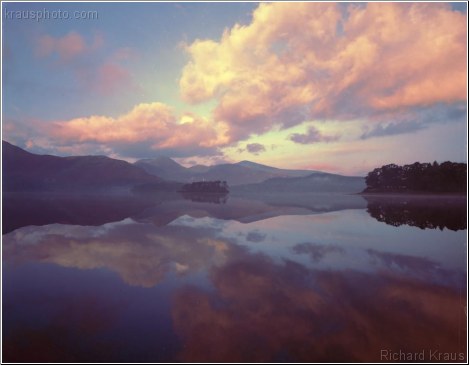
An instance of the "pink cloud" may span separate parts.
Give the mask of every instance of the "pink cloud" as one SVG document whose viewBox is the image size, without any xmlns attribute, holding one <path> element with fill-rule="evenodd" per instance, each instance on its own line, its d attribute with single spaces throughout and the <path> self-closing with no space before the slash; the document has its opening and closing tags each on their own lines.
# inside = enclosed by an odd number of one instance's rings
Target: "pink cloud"
<svg viewBox="0 0 469 365">
<path fill-rule="evenodd" d="M 37 39 L 36 48 L 36 55 L 40 57 L 48 57 L 55 53 L 57 54 L 60 60 L 64 62 L 69 61 L 90 51 L 101 47 L 103 41 L 100 35 L 95 36 L 93 43 L 87 44 L 84 38 L 79 33 L 72 31 L 62 37 L 55 37 L 48 35 L 43 35 Z"/>
<path fill-rule="evenodd" d="M 74 31 L 72 31 L 61 37 L 54 37 L 50 35 L 43 35 L 37 39 L 35 52 L 38 57 L 47 58 L 57 54 L 60 63 L 54 65 L 54 67 L 62 67 L 69 70 L 77 80 L 77 84 L 81 85 L 88 91 L 95 92 L 101 95 L 109 95 L 123 89 L 133 89 L 135 86 L 132 80 L 131 74 L 128 69 L 124 66 L 128 61 L 135 59 L 137 55 L 134 50 L 129 47 L 121 47 L 114 51 L 109 56 L 104 56 L 100 51 L 104 44 L 104 38 L 102 34 L 96 33 L 90 42 L 86 42 L 85 37 Z"/>
<path fill-rule="evenodd" d="M 149 143 L 151 150 L 165 149 L 188 148 L 198 147 L 202 149 L 219 147 L 226 144 L 228 140 L 225 134 L 227 129 L 222 123 L 215 124 L 205 119 L 189 114 L 178 116 L 167 105 L 160 103 L 143 103 L 137 105 L 129 112 L 117 117 L 99 116 L 99 115 L 54 122 L 48 132 L 54 138 L 63 143 L 81 143 L 124 144 Z"/>
<path fill-rule="evenodd" d="M 103 64 L 98 68 L 96 78 L 94 84 L 96 90 L 102 94 L 109 94 L 122 87 L 131 85 L 131 76 L 128 70 L 118 64 L 109 62 Z"/>
<path fill-rule="evenodd" d="M 194 103 L 215 99 L 218 103 L 214 111 L 214 119 L 228 123 L 233 140 L 242 139 L 253 133 L 262 133 L 277 125 L 288 127 L 313 118 L 346 120 L 367 117 L 372 114 L 389 113 L 401 109 L 423 107 L 437 103 L 451 103 L 466 100 L 467 60 L 466 15 L 451 9 L 447 4 L 397 3 L 368 3 L 365 7 L 348 4 L 345 12 L 341 7 L 345 4 L 325 3 L 263 3 L 254 11 L 251 24 L 244 26 L 238 25 L 226 30 L 219 41 L 197 40 L 185 47 L 191 61 L 184 67 L 180 81 L 181 94 L 184 100 Z"/>
<path fill-rule="evenodd" d="M 461 101 L 466 99 L 467 34 L 466 29 L 467 16 L 459 12 L 453 11 L 445 4 L 416 4 L 369 4 L 365 10 L 353 10 L 347 23 L 345 31 L 355 38 L 366 35 L 369 44 L 374 45 L 376 51 L 373 59 L 377 62 L 367 71 L 369 77 L 362 91 L 371 107 L 379 109 L 392 109 L 411 106 L 423 106 L 441 102 Z"/>
<path fill-rule="evenodd" d="M 126 47 L 116 49 L 109 57 L 108 56 L 96 70 L 93 70 L 91 77 L 88 81 L 88 83 L 93 90 L 103 95 L 109 95 L 123 89 L 130 90 L 136 90 L 138 87 L 134 82 L 131 74 L 128 68 L 123 65 L 128 65 L 129 62 L 138 58 L 138 54 L 132 48 Z"/>
<path fill-rule="evenodd" d="M 35 52 L 36 56 L 41 57 L 47 57 L 51 55 L 54 51 L 56 46 L 56 39 L 51 36 L 47 35 L 45 35 L 36 40 L 36 45 Z"/>
<path fill-rule="evenodd" d="M 117 62 L 120 61 L 125 61 L 134 59 L 138 57 L 138 55 L 135 50 L 129 47 L 120 47 L 122 48 L 118 48 L 113 54 L 111 58 Z"/>
</svg>

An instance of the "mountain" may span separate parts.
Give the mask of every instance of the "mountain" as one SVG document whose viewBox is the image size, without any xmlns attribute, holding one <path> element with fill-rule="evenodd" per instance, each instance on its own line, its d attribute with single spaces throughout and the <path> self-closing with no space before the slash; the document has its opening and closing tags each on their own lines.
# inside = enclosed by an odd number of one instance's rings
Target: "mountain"
<svg viewBox="0 0 469 365">
<path fill-rule="evenodd" d="M 221 164 L 219 165 L 212 166 L 209 170 L 204 173 L 200 174 L 200 176 L 207 180 L 223 180 L 227 181 L 230 186 L 239 185 L 249 183 L 257 183 L 262 182 L 270 178 L 278 176 L 277 174 L 268 172 L 261 171 L 240 165 L 236 164 Z"/>
<path fill-rule="evenodd" d="M 364 177 L 345 176 L 320 172 L 316 172 L 304 177 L 278 178 L 272 178 L 257 184 L 249 184 L 237 186 L 231 190 L 235 193 L 305 193 L 309 192 L 320 193 L 357 193 L 363 191 L 366 185 Z"/>
<path fill-rule="evenodd" d="M 189 168 L 180 165 L 168 157 L 159 157 L 154 159 L 144 159 L 136 161 L 134 164 L 142 168 L 149 173 L 167 180 L 176 181 L 186 183 L 195 181 L 210 180 L 218 180 L 227 181 L 230 186 L 258 183 L 277 177 L 300 177 L 309 175 L 316 171 L 310 170 L 289 170 L 276 168 L 248 161 L 243 161 L 232 164 L 221 164 L 212 166 L 196 165 Z"/>
<path fill-rule="evenodd" d="M 160 179 L 127 162 L 103 156 L 83 156 L 61 157 L 50 155 L 38 155 L 26 151 L 5 141 L 2 141 L 3 168 L 2 175 L 3 191 L 28 191 L 87 190 L 104 189 L 108 192 L 110 188 L 117 189 L 129 188 L 138 184 L 161 182 Z"/>
<path fill-rule="evenodd" d="M 168 157 L 162 156 L 152 159 L 140 159 L 133 164 L 143 169 L 150 174 L 157 176 L 168 176 L 177 175 L 182 173 L 187 169 Z"/>
<path fill-rule="evenodd" d="M 28 152 L 3 140 L 2 144 L 3 162 L 3 191 L 84 191 L 101 190 L 110 191 L 117 190 L 152 191 L 176 191 L 185 183 L 196 181 L 212 181 L 216 180 L 227 181 L 233 192 L 338 192 L 361 192 L 365 187 L 364 178 L 343 176 L 307 170 L 292 170 L 280 169 L 247 161 L 231 164 L 223 164 L 211 166 L 198 165 L 188 169 L 167 157 L 139 160 L 133 164 L 103 156 L 81 156 L 61 157 L 49 155 L 39 155 Z"/>
<path fill-rule="evenodd" d="M 187 169 L 194 173 L 202 173 L 207 172 L 210 168 L 210 166 L 202 165 L 198 164 L 190 167 Z"/>
<path fill-rule="evenodd" d="M 257 171 L 261 171 L 272 174 L 277 175 L 280 177 L 296 177 L 307 176 L 315 172 L 320 172 L 313 170 L 297 170 L 281 169 L 249 161 L 244 160 L 244 161 L 239 162 L 235 165 L 238 165 L 252 169 Z"/>
</svg>

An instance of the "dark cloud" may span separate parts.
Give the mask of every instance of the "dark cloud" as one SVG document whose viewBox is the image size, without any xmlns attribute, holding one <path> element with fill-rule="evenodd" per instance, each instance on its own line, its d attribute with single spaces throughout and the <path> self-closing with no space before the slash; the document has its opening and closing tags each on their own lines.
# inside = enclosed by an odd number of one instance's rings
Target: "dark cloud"
<svg viewBox="0 0 469 365">
<path fill-rule="evenodd" d="M 315 126 L 310 126 L 307 132 L 303 134 L 299 133 L 295 133 L 289 136 L 290 140 L 296 143 L 303 144 L 309 144 L 321 142 L 330 142 L 338 140 L 339 136 L 335 136 L 323 135 Z"/>
<path fill-rule="evenodd" d="M 343 248 L 339 246 L 330 244 L 305 243 L 301 243 L 292 247 L 293 252 L 300 254 L 308 254 L 313 262 L 318 263 L 326 256 L 333 253 L 338 253 L 340 254 L 344 252 Z"/>
<path fill-rule="evenodd" d="M 427 258 L 389 252 L 384 252 L 373 249 L 368 249 L 364 251 L 368 254 L 372 264 L 380 268 L 382 273 L 386 272 L 387 274 L 392 275 L 399 273 L 417 278 L 428 280 L 430 278 L 436 282 L 445 283 L 446 286 L 459 287 L 465 279 L 465 274 L 459 271 L 452 271 L 443 267 L 438 263 Z"/>
<path fill-rule="evenodd" d="M 246 240 L 252 242 L 258 243 L 264 241 L 266 237 L 266 234 L 264 234 L 256 230 L 249 232 L 246 236 Z"/>
<path fill-rule="evenodd" d="M 365 131 L 360 138 L 363 139 L 413 133 L 427 128 L 434 124 L 456 123 L 460 122 L 464 123 L 467 119 L 467 111 L 465 103 L 455 103 L 451 104 L 439 104 L 427 107 L 420 107 L 407 110 L 406 114 L 402 116 L 393 117 L 393 115 L 384 116 L 383 121 L 374 127 Z"/>
<path fill-rule="evenodd" d="M 397 267 L 403 270 L 407 270 L 416 273 L 424 273 L 433 271 L 437 269 L 438 267 L 437 263 L 432 261 L 425 258 L 406 255 L 390 253 L 386 252 L 382 252 L 372 249 L 368 249 L 367 252 L 373 260 L 377 260 L 379 264 L 390 269 Z"/>
<path fill-rule="evenodd" d="M 251 144 L 247 144 L 246 147 L 247 151 L 253 154 L 257 155 L 262 152 L 265 152 L 266 149 L 265 149 L 264 145 L 263 145 L 259 143 L 249 143 Z"/>
<path fill-rule="evenodd" d="M 385 125 L 379 125 L 369 131 L 362 134 L 360 138 L 365 139 L 376 137 L 380 137 L 387 136 L 410 133 L 418 131 L 428 127 L 420 122 L 414 121 L 397 123 L 392 123 Z"/>
<path fill-rule="evenodd" d="M 170 148 L 153 148 L 153 141 L 142 141 L 144 142 L 132 143 L 120 143 L 118 142 L 108 143 L 109 147 L 118 155 L 127 157 L 140 159 L 145 158 L 151 158 L 159 156 L 165 156 L 173 158 L 181 158 L 197 156 L 218 156 L 222 155 L 218 147 L 203 147 L 196 144 L 189 146 L 185 146 Z"/>
</svg>

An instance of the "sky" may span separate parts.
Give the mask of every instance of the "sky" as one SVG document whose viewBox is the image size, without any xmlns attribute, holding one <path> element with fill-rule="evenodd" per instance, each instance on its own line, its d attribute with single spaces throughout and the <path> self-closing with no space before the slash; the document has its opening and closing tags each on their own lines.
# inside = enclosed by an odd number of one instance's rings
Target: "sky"
<svg viewBox="0 0 469 365">
<path fill-rule="evenodd" d="M 31 152 L 64 156 L 98 154 L 128 160 L 168 156 L 187 166 L 249 160 L 281 168 L 310 169 L 360 176 L 383 164 L 443 161 L 466 162 L 467 145 L 467 5 L 463 3 L 88 3 L 2 3 L 3 48 L 2 53 L 2 138 Z"/>
</svg>

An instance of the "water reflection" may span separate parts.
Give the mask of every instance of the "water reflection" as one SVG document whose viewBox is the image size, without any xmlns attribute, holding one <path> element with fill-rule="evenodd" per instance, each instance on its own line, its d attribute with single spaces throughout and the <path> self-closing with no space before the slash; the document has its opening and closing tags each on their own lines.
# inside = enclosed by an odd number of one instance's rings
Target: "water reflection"
<svg viewBox="0 0 469 365">
<path fill-rule="evenodd" d="M 105 268 L 117 273 L 126 284 L 146 287 L 152 287 L 162 281 L 166 274 L 171 271 L 181 274 L 194 272 L 209 265 L 223 264 L 227 243 L 216 238 L 214 228 L 208 227 L 195 228 L 180 226 L 164 226 L 157 229 L 151 225 L 136 223 L 128 219 L 118 223 L 108 224 L 98 227 L 78 227 L 58 225 L 52 225 L 38 228 L 34 227 L 26 227 L 4 237 L 3 255 L 8 261 L 17 264 L 27 261 L 56 264 L 65 267 L 83 269 Z"/>
<path fill-rule="evenodd" d="M 308 243 L 301 243 L 292 247 L 293 251 L 298 254 L 307 254 L 313 262 L 317 263 L 323 260 L 327 255 L 334 254 L 344 254 L 344 249 L 337 245 L 332 244 L 324 245 L 326 244 Z"/>
<path fill-rule="evenodd" d="M 2 203 L 2 233 L 4 234 L 25 226 L 33 225 L 38 226 L 56 223 L 78 225 L 88 225 L 99 226 L 103 224 L 122 220 L 140 212 L 150 206 L 154 205 L 157 198 L 147 199 L 140 196 L 120 195 L 96 195 L 50 194 L 26 193 L 4 193 Z"/>
<path fill-rule="evenodd" d="M 112 223 L 80 226 L 78 216 L 72 223 L 22 227 L 3 235 L 3 357 L 7 362 L 135 362 L 184 361 L 277 362 L 286 361 L 321 362 L 380 361 L 381 349 L 399 349 L 410 352 L 437 350 L 459 354 L 466 351 L 466 233 L 447 230 L 421 230 L 415 227 L 392 227 L 379 222 L 362 209 L 333 210 L 319 215 L 319 210 L 340 206 L 336 197 L 288 204 L 276 200 L 253 201 L 232 196 L 225 204 L 172 199 L 145 202 L 128 217 Z M 341 205 L 359 207 L 365 201 L 359 196 Z"/>
<path fill-rule="evenodd" d="M 467 201 L 466 197 L 450 196 L 445 197 L 413 196 L 415 197 L 407 196 L 382 197 L 364 196 L 368 204 L 367 210 L 373 218 L 390 225 L 399 226 L 404 224 L 418 227 L 422 229 L 434 229 L 438 228 L 441 230 L 445 228 L 455 231 L 467 229 L 467 217 L 466 213 Z"/>
<path fill-rule="evenodd" d="M 284 215 L 300 215 L 338 211 L 346 209 L 362 209 L 366 207 L 369 214 L 377 220 L 393 226 L 408 225 L 425 229 L 444 228 L 456 231 L 467 229 L 467 217 L 466 213 L 467 199 L 461 196 L 434 197 L 424 196 L 365 196 L 332 194 L 260 195 L 252 196 L 217 194 L 173 194 L 160 195 L 135 195 L 99 196 L 95 195 L 83 196 L 48 194 L 5 194 L 3 201 L 3 234 L 24 226 L 33 225 L 44 225 L 56 223 L 79 225 L 100 225 L 129 218 L 143 222 L 151 221 L 156 225 L 166 225 L 184 215 L 196 217 L 209 217 L 226 220 L 235 220 L 246 223 Z"/>
<path fill-rule="evenodd" d="M 459 353 L 465 351 L 465 315 L 458 290 L 418 280 L 411 280 L 388 273 L 380 275 L 369 274 L 356 271 L 326 271 L 310 269 L 291 261 L 276 263 L 260 255 L 246 255 L 211 271 L 211 277 L 216 289 L 211 293 L 192 287 L 179 291 L 175 297 L 172 314 L 176 330 L 181 334 L 185 344 L 179 360 L 192 362 L 213 361 L 255 362 L 310 361 L 327 362 L 379 361 L 381 349 L 403 348 L 410 352 L 431 349 Z"/>
<path fill-rule="evenodd" d="M 184 192 L 180 192 L 181 195 L 184 199 L 189 200 L 195 202 L 202 202 L 218 204 L 224 204 L 227 202 L 228 198 L 228 194 L 226 193 L 204 193 Z"/>
<path fill-rule="evenodd" d="M 48 309 L 53 313 L 47 316 L 47 324 L 38 328 L 37 323 L 24 323 L 20 326 L 15 326 L 3 340 L 3 354 L 5 361 L 20 362 L 55 362 L 59 363 L 68 362 L 104 362 L 112 352 L 118 351 L 125 343 L 112 342 L 101 339 L 96 336 L 101 333 L 112 331 L 122 311 L 121 307 L 117 306 L 108 299 L 101 295 L 91 296 L 72 296 L 68 298 L 56 297 L 59 301 L 52 312 L 50 303 L 45 303 L 40 307 Z M 47 298 L 52 301 L 55 298 Z M 39 304 L 34 300 L 35 305 Z"/>
<path fill-rule="evenodd" d="M 154 194 L 120 195 L 85 195 L 8 193 L 3 196 L 2 224 L 3 234 L 25 226 L 33 225 L 38 226 L 56 223 L 76 225 L 88 225 L 99 226 L 107 223 L 116 222 L 129 218 L 142 222 L 151 222 L 159 226 L 166 225 L 180 217 L 187 215 L 195 217 L 211 217 L 226 220 L 235 220 L 246 223 L 283 215 L 299 215 L 337 211 L 347 209 L 361 209 L 366 207 L 365 201 L 361 196 L 325 194 L 299 194 L 281 195 L 231 196 L 215 194 L 180 194 L 176 193 Z"/>
</svg>

